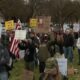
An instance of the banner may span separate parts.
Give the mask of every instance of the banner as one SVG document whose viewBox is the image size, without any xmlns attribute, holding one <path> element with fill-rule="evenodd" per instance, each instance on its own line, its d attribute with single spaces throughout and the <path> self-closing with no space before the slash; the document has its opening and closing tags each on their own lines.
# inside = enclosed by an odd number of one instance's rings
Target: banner
<svg viewBox="0 0 80 80">
<path fill-rule="evenodd" d="M 37 27 L 38 25 L 38 19 L 30 19 L 30 27 Z"/>
<path fill-rule="evenodd" d="M 14 20 L 9 20 L 11 21 L 5 21 L 5 28 L 6 30 L 10 30 L 14 29 Z"/>
<path fill-rule="evenodd" d="M 59 68 L 60 73 L 64 76 L 67 76 L 67 59 L 63 58 L 59 58 L 57 59 Z"/>
<path fill-rule="evenodd" d="M 15 39 L 20 40 L 25 40 L 26 38 L 26 33 L 27 35 L 26 30 L 16 30 L 15 33 Z"/>
</svg>

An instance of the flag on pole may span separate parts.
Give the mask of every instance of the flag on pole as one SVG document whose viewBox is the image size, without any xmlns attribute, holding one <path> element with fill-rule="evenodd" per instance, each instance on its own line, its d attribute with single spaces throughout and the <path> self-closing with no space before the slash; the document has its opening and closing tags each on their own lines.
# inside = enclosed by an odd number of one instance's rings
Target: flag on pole
<svg viewBox="0 0 80 80">
<path fill-rule="evenodd" d="M 16 24 L 16 30 L 22 29 L 22 25 L 20 20 L 19 18 Z"/>
<path fill-rule="evenodd" d="M 14 37 L 10 48 L 10 52 L 16 56 L 18 59 L 19 57 L 19 47 L 18 49 L 19 40 L 15 39 L 15 37 Z M 18 18 L 18 22 L 16 24 L 16 30 L 22 29 L 22 26 L 20 20 Z"/>
</svg>

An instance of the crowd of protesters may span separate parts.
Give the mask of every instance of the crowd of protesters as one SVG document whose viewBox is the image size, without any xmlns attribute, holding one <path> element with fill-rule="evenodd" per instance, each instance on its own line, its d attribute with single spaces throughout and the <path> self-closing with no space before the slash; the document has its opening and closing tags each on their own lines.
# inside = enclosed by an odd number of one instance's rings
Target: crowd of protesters
<svg viewBox="0 0 80 80">
<path fill-rule="evenodd" d="M 37 33 L 37 34 L 33 31 L 34 32 L 29 32 L 28 34 L 28 38 L 25 40 L 20 40 L 18 46 L 20 50 L 25 50 L 25 54 L 24 57 L 26 69 L 27 69 L 34 72 L 35 67 L 39 66 L 39 71 L 41 75 L 45 75 L 43 74 L 41 74 L 45 72 L 46 62 L 48 58 L 54 57 L 54 56 L 57 52 L 61 54 L 59 55 L 63 55 L 64 53 L 65 58 L 67 58 L 72 64 L 74 59 L 74 54 L 73 49 L 75 49 L 76 45 L 75 47 L 75 43 L 76 41 L 74 40 L 79 38 L 79 34 L 80 34 L 79 32 L 75 33 L 74 33 L 72 29 L 69 28 L 64 31 L 66 32 L 61 31 L 55 32 L 57 31 L 52 31 L 52 32 L 48 34 L 46 33 Z M 9 73 L 9 69 L 10 71 L 13 67 L 13 60 L 17 59 L 16 58 L 16 57 L 19 58 L 19 54 L 18 56 L 16 56 L 12 53 L 10 52 L 10 48 L 12 41 L 14 37 L 14 31 L 10 32 L 7 31 L 5 35 L 2 35 L 1 39 L 0 37 L 0 80 L 8 80 Z M 79 56 L 79 65 L 80 63 L 80 48 L 78 48 Z M 40 79 L 41 80 L 42 80 L 41 76 Z M 44 54 L 45 52 L 46 54 L 46 55 Z M 11 64 L 9 63 L 11 62 Z M 54 80 L 56 80 L 55 78 Z M 5 41 L 6 40 L 8 41 Z M 9 65 L 10 64 L 10 67 Z"/>
<path fill-rule="evenodd" d="M 27 64 L 27 66 L 26 64 L 27 68 L 34 71 L 34 70 L 36 66 L 34 65 L 39 65 L 39 71 L 42 76 L 44 76 L 44 74 L 43 74 L 45 71 L 46 66 L 46 62 L 48 58 L 54 57 L 54 56 L 57 52 L 61 54 L 59 55 L 63 55 L 64 53 L 65 58 L 67 58 L 69 62 L 73 63 L 74 57 L 74 51 L 72 51 L 76 48 L 75 43 L 75 36 L 76 38 L 75 34 L 72 29 L 68 28 L 69 29 L 66 29 L 65 33 L 61 31 L 57 32 L 54 32 L 54 31 L 49 34 L 44 34 L 46 33 L 42 34 L 41 33 L 39 34 L 40 33 L 36 34 L 34 31 L 34 33 L 30 33 L 29 39 L 25 42 L 29 42 L 26 47 L 25 49 L 27 49 L 27 51 L 25 55 L 25 58 L 24 58 Z M 42 77 L 40 77 L 40 80 L 42 80 Z M 79 58 L 79 63 L 80 61 L 80 56 Z M 78 37 L 78 34 L 77 35 Z M 56 66 L 57 68 L 57 65 Z"/>
</svg>

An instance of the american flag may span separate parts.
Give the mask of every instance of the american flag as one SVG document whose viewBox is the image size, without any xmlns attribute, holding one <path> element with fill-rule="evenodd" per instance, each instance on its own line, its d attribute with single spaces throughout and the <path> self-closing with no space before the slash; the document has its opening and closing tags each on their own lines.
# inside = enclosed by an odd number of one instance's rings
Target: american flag
<svg viewBox="0 0 80 80">
<path fill-rule="evenodd" d="M 10 52 L 13 54 L 18 58 L 19 58 L 19 50 L 18 46 L 19 40 L 15 39 L 15 37 L 14 37 L 10 48 Z M 16 24 L 16 30 L 18 30 L 22 28 L 22 26 L 20 20 L 18 20 L 18 22 Z"/>
</svg>

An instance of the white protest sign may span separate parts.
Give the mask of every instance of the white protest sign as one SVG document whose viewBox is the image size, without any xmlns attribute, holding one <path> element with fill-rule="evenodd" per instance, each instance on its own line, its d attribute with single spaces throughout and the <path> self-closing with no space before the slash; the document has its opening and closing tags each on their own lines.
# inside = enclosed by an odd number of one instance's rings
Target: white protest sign
<svg viewBox="0 0 80 80">
<path fill-rule="evenodd" d="M 67 59 L 63 58 L 57 58 L 59 69 L 60 73 L 64 76 L 67 76 Z"/>
<path fill-rule="evenodd" d="M 73 30 L 74 32 L 78 32 L 80 28 L 79 25 L 79 23 L 74 23 L 73 26 Z"/>
<path fill-rule="evenodd" d="M 15 33 L 15 39 L 23 40 L 27 39 L 26 38 L 27 31 L 25 30 L 16 30 Z"/>
<path fill-rule="evenodd" d="M 80 38 L 78 38 L 76 45 L 79 50 L 80 48 Z"/>
<path fill-rule="evenodd" d="M 64 33 L 66 30 L 67 29 L 70 27 L 66 24 L 65 25 L 64 23 L 63 28 Z"/>
</svg>

